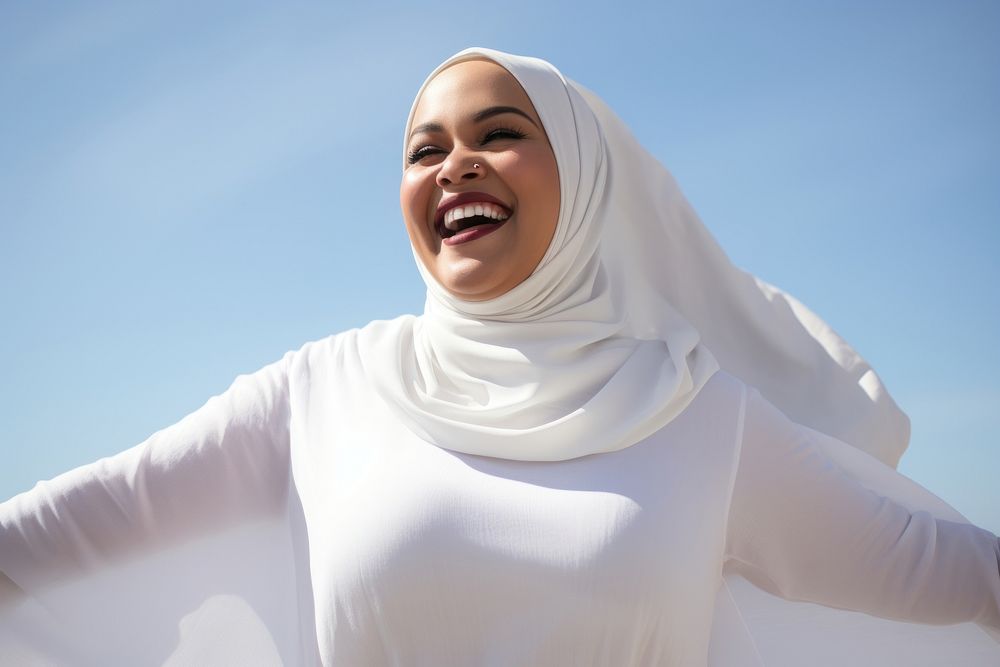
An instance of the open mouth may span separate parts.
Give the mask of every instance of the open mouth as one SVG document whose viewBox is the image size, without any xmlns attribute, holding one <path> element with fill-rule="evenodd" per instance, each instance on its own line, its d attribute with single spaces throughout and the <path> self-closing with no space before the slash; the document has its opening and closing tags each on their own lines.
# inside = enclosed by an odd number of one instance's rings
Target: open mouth
<svg viewBox="0 0 1000 667">
<path fill-rule="evenodd" d="M 502 219 L 496 219 L 483 215 L 474 215 L 456 222 L 453 227 L 448 227 L 443 224 L 438 226 L 438 231 L 442 238 L 447 239 L 462 233 L 471 228 L 482 226 L 499 226 L 506 222 L 506 218 Z"/>
<path fill-rule="evenodd" d="M 436 225 L 439 235 L 445 240 L 478 237 L 503 225 L 511 215 L 510 211 L 504 207 L 491 202 L 478 201 L 457 205 L 449 208 L 440 215 Z M 469 230 L 477 230 L 483 233 L 471 234 Z"/>
</svg>

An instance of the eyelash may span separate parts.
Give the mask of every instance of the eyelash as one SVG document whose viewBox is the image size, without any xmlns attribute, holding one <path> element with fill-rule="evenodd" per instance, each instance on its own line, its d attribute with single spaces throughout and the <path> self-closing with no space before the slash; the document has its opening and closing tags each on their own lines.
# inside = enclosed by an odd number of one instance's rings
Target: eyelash
<svg viewBox="0 0 1000 667">
<path fill-rule="evenodd" d="M 480 142 L 482 145 L 494 139 L 503 138 L 523 139 L 526 135 L 521 131 L 511 127 L 496 127 L 487 131 Z M 446 152 L 433 146 L 423 146 L 407 152 L 407 160 L 410 165 L 414 164 L 423 158 L 436 153 Z"/>
</svg>

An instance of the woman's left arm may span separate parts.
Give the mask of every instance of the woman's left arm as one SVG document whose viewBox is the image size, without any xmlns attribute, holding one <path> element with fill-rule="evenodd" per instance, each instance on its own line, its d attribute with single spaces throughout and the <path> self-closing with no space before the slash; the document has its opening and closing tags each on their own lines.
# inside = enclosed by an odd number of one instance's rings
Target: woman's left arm
<svg viewBox="0 0 1000 667">
<path fill-rule="evenodd" d="M 822 435 L 794 423 L 753 390 L 747 400 L 743 445 L 732 497 L 727 536 L 727 557 L 738 572 L 763 589 L 787 599 L 807 601 L 898 620 L 935 624 L 975 622 L 1000 633 L 1000 542 L 994 534 L 972 525 L 938 519 L 924 511 L 913 511 L 865 487 L 822 452 Z M 871 466 L 884 466 L 873 458 Z"/>
</svg>

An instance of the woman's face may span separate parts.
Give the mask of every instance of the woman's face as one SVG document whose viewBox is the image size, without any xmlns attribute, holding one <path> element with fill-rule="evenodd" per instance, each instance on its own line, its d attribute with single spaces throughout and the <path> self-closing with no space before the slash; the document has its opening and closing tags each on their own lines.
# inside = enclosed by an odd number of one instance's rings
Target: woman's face
<svg viewBox="0 0 1000 667">
<path fill-rule="evenodd" d="M 409 236 L 418 256 L 432 276 L 451 293 L 464 300 L 480 301 L 499 297 L 529 277 L 549 247 L 557 223 L 560 203 L 558 171 L 555 156 L 529 97 L 509 72 L 493 62 L 477 60 L 459 63 L 442 71 L 427 85 L 417 105 L 407 143 L 407 161 L 400 188 L 401 207 Z"/>
</svg>

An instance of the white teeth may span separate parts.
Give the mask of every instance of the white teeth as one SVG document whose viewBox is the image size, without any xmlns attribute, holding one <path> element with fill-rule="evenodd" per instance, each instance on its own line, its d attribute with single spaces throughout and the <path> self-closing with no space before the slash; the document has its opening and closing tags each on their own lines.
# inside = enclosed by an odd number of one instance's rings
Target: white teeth
<svg viewBox="0 0 1000 667">
<path fill-rule="evenodd" d="M 501 207 L 487 202 L 475 202 L 475 203 L 454 207 L 446 211 L 443 220 L 445 227 L 453 231 L 458 229 L 458 221 L 466 217 L 470 217 L 474 215 L 485 216 L 497 220 L 503 220 L 508 217 Z"/>
</svg>

